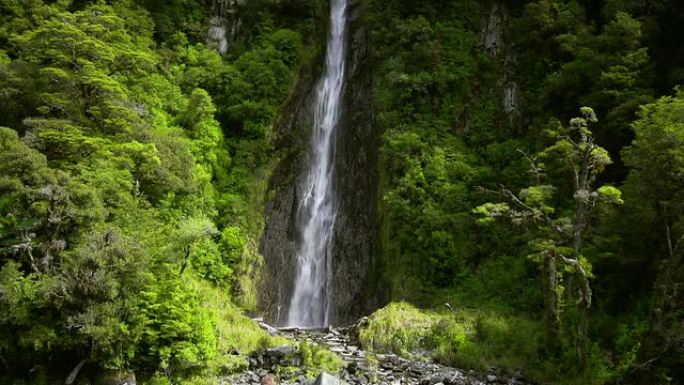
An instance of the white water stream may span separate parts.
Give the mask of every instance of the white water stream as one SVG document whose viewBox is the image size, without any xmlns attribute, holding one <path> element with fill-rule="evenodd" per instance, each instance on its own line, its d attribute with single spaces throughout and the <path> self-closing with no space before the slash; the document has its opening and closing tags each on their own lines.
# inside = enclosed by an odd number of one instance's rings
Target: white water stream
<svg viewBox="0 0 684 385">
<path fill-rule="evenodd" d="M 293 294 L 288 313 L 288 326 L 307 327 L 327 326 L 329 322 L 330 305 L 330 277 L 332 272 L 331 249 L 331 241 L 337 213 L 337 205 L 333 182 L 334 170 L 335 130 L 338 125 L 341 109 L 341 99 L 344 81 L 347 0 L 331 0 L 330 8 L 330 28 L 327 45 L 325 71 L 317 86 L 317 96 L 311 144 L 312 148 L 303 198 L 299 203 L 297 224 L 300 237 L 297 258 L 297 272 Z"/>
</svg>

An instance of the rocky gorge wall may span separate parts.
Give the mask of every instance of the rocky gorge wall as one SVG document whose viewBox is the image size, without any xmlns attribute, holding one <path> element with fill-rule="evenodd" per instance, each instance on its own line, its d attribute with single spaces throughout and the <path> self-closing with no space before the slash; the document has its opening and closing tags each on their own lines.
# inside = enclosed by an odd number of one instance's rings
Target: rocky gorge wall
<svg viewBox="0 0 684 385">
<path fill-rule="evenodd" d="M 240 7 L 244 4 L 246 0 L 213 0 L 211 3 L 211 16 L 209 20 L 209 27 L 206 38 L 207 45 L 214 48 L 224 56 L 228 49 L 230 44 L 234 42 L 238 37 L 242 26 L 242 21 L 238 12 Z"/>
<path fill-rule="evenodd" d="M 342 118 L 336 132 L 335 150 L 336 174 L 333 181 L 338 198 L 339 208 L 333 236 L 331 298 L 332 304 L 330 318 L 333 324 L 348 323 L 376 307 L 375 283 L 377 256 L 376 200 L 377 196 L 377 157 L 379 134 L 374 123 L 372 103 L 372 71 L 368 33 L 363 23 L 361 0 L 349 1 L 346 77 Z M 265 263 L 260 301 L 260 307 L 268 321 L 278 324 L 285 322 L 293 288 L 296 269 L 297 231 L 295 221 L 297 208 L 306 175 L 305 170 L 309 149 L 315 102 L 315 85 L 321 73 L 323 64 L 321 59 L 302 68 L 294 93 L 285 107 L 276 129 L 278 162 L 272 175 L 265 209 L 266 223 L 260 247 Z"/>
</svg>

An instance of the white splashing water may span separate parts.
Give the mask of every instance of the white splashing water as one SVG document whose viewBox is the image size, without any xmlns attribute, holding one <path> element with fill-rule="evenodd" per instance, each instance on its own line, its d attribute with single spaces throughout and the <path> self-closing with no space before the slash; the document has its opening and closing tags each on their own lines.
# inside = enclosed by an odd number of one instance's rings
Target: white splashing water
<svg viewBox="0 0 684 385">
<path fill-rule="evenodd" d="M 307 327 L 329 326 L 330 300 L 330 278 L 332 270 L 331 251 L 331 240 L 336 219 L 337 205 L 333 186 L 334 164 L 334 131 L 339 122 L 345 67 L 345 49 L 347 0 L 331 0 L 330 9 L 330 31 L 328 36 L 325 71 L 317 86 L 317 97 L 312 140 L 312 150 L 303 199 L 299 202 L 298 213 L 298 228 L 300 236 L 297 259 L 298 264 L 294 290 L 288 314 L 288 326 Z"/>
</svg>

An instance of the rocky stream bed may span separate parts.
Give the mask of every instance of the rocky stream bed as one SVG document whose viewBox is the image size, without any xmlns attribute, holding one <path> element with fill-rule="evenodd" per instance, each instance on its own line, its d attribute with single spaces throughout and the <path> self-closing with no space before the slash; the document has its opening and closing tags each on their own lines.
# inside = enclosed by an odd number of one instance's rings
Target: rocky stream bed
<svg viewBox="0 0 684 385">
<path fill-rule="evenodd" d="M 307 369 L 302 364 L 302 355 L 294 347 L 285 345 L 264 350 L 249 356 L 250 370 L 222 379 L 224 385 L 252 385 L 256 384 L 271 385 L 279 384 L 326 385 L 356 384 L 363 385 L 373 384 L 384 385 L 486 385 L 490 384 L 527 385 L 520 375 L 505 374 L 501 371 L 493 370 L 488 373 L 478 373 L 471 370 L 462 370 L 445 366 L 433 362 L 426 357 L 410 360 L 391 354 L 372 354 L 360 348 L 354 327 L 300 330 L 296 329 L 276 329 L 262 323 L 260 325 L 272 334 L 278 334 L 299 341 L 307 341 L 324 346 L 342 358 L 344 362 L 343 368 L 337 373 L 324 373 L 313 379 L 307 377 Z"/>
</svg>

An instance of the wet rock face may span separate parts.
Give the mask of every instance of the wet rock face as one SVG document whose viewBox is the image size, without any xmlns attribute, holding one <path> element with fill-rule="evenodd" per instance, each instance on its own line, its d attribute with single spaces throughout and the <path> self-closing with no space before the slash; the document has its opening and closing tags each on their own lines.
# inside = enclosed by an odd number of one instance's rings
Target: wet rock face
<svg viewBox="0 0 684 385">
<path fill-rule="evenodd" d="M 372 79 L 367 31 L 361 21 L 361 6 L 359 0 L 350 0 L 345 88 L 343 94 L 342 118 L 336 131 L 334 160 L 336 173 L 333 183 L 336 190 L 339 206 L 332 243 L 332 273 L 330 318 L 333 324 L 348 323 L 374 308 L 373 274 L 376 251 L 377 155 L 379 135 L 375 126 L 372 105 Z M 294 95 L 286 106 L 277 128 L 278 139 L 277 146 L 279 161 L 270 180 L 270 195 L 266 205 L 266 225 L 259 249 L 265 260 L 260 306 L 267 321 L 282 325 L 286 321 L 296 273 L 297 228 L 295 223 L 297 206 L 302 195 L 313 120 L 313 110 L 316 101 L 315 86 L 323 67 L 322 60 L 302 69 Z"/>
<path fill-rule="evenodd" d="M 376 294 L 374 289 L 375 269 L 377 250 L 377 221 L 376 214 L 378 177 L 377 172 L 377 163 L 379 143 L 379 133 L 375 125 L 372 104 L 372 77 L 368 33 L 361 20 L 362 9 L 359 1 L 349 0 L 349 39 L 347 80 L 344 98 L 345 107 L 338 133 L 336 153 L 337 185 L 339 208 L 333 240 L 333 261 L 331 318 L 334 324 L 349 324 L 376 307 Z"/>
<path fill-rule="evenodd" d="M 488 9 L 483 15 L 481 22 L 481 39 L 484 50 L 489 56 L 494 57 L 498 56 L 504 47 L 504 32 L 505 24 L 508 12 L 505 5 L 502 0 L 488 0 L 483 2 Z"/>
<path fill-rule="evenodd" d="M 513 118 L 519 112 L 520 96 L 519 87 L 512 72 L 516 61 L 516 56 L 510 45 L 506 31 L 506 26 L 509 16 L 509 10 L 504 0 L 482 0 L 483 11 L 480 26 L 481 44 L 484 51 L 491 58 L 501 63 L 503 73 L 499 86 L 502 95 L 501 102 L 502 109 L 509 117 Z"/>
<path fill-rule="evenodd" d="M 301 69 L 294 96 L 286 105 L 277 128 L 278 139 L 277 144 L 277 155 L 279 159 L 269 182 L 269 190 L 265 208 L 266 225 L 260 243 L 260 252 L 264 257 L 265 262 L 261 285 L 262 289 L 259 294 L 259 306 L 266 320 L 273 324 L 280 325 L 286 322 L 289 303 L 293 292 L 296 272 L 297 231 L 296 226 L 296 215 L 302 181 L 309 143 L 310 131 L 313 124 L 313 110 L 315 103 L 315 95 L 313 91 L 320 72 L 321 63 L 317 63 Z"/>
<path fill-rule="evenodd" d="M 223 55 L 227 52 L 229 45 L 235 41 L 238 37 L 242 28 L 242 21 L 239 14 L 239 8 L 245 4 L 246 0 L 212 0 L 212 15 L 209 21 L 209 28 L 207 32 L 206 41 L 207 45 L 214 48 Z"/>
</svg>

